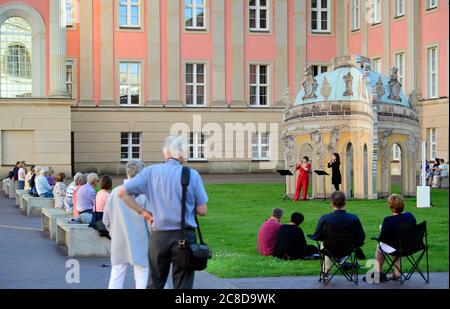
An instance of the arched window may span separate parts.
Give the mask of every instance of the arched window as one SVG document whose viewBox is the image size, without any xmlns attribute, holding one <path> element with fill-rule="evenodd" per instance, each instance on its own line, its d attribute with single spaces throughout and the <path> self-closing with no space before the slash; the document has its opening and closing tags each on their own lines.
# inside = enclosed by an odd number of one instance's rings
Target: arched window
<svg viewBox="0 0 450 309">
<path fill-rule="evenodd" d="M 30 26 L 23 18 L 17 17 L 10 17 L 4 21 L 0 28 L 0 62 L 1 60 L 0 76 L 1 80 L 0 84 L 0 97 L 8 98 L 31 97 L 32 93 L 32 31 Z"/>
</svg>

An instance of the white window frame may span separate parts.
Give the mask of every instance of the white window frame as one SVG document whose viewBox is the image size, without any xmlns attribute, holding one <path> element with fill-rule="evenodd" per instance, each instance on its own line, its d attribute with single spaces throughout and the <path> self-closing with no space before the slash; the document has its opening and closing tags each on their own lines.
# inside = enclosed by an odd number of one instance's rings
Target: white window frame
<svg viewBox="0 0 450 309">
<path fill-rule="evenodd" d="M 437 129 L 435 128 L 428 128 L 428 132 L 429 148 L 429 156 L 430 160 L 432 160 L 436 158 L 437 154 Z"/>
<path fill-rule="evenodd" d="M 269 161 L 270 159 L 270 136 L 269 132 L 252 132 L 252 137 L 251 135 L 252 141 L 251 140 L 252 144 L 251 152 L 252 160 L 257 161 Z M 267 151 L 266 156 L 263 156 L 263 152 L 262 148 L 267 146 Z M 262 143 L 263 137 L 263 135 L 266 135 L 267 139 L 267 143 Z M 257 156 L 254 156 L 254 151 L 256 147 Z M 256 139 L 256 144 L 255 141 L 255 137 Z"/>
<path fill-rule="evenodd" d="M 132 2 L 132 0 L 119 0 L 118 22 L 120 28 L 140 28 L 141 22 L 141 1 L 143 0 L 136 0 L 136 2 Z M 136 25 L 132 25 L 131 22 L 131 8 L 133 7 L 137 7 L 138 11 L 138 20 Z M 126 24 L 121 24 L 120 17 L 120 9 L 122 6 L 126 6 L 127 10 L 127 20 Z"/>
<path fill-rule="evenodd" d="M 270 31 L 270 0 L 266 0 L 266 4 L 267 5 L 263 6 L 260 4 L 260 0 L 255 0 L 255 5 L 250 5 L 250 1 L 248 1 L 248 28 L 250 32 L 265 32 Z M 266 25 L 265 29 L 260 27 L 261 22 L 261 11 L 266 11 Z M 255 27 L 251 27 L 250 24 L 250 11 L 254 9 L 256 13 L 255 18 Z"/>
<path fill-rule="evenodd" d="M 188 107 L 205 107 L 207 100 L 207 93 L 206 89 L 207 83 L 207 69 L 208 67 L 206 63 L 194 62 L 185 62 L 185 98 L 187 108 Z M 189 86 L 193 87 L 193 99 L 192 104 L 187 104 L 187 87 Z M 199 83 L 197 80 L 197 73 L 199 64 L 203 66 L 203 73 L 204 77 L 203 79 L 203 83 Z M 204 87 L 203 88 L 203 104 L 198 104 L 197 99 L 198 92 L 196 88 L 200 86 Z M 193 72 L 192 70 L 193 78 L 190 84 L 187 80 L 187 76 L 188 72 L 187 68 L 188 64 L 193 66 Z"/>
<path fill-rule="evenodd" d="M 376 25 L 381 23 L 382 19 L 382 4 L 381 0 L 369 0 L 371 1 L 372 21 L 372 25 Z"/>
<path fill-rule="evenodd" d="M 435 9 L 439 6 L 438 5 L 439 0 L 425 0 L 426 2 L 426 10 L 430 10 Z"/>
<path fill-rule="evenodd" d="M 131 160 L 141 160 L 142 156 L 142 133 L 140 132 L 121 132 L 120 138 L 121 140 L 120 142 L 121 146 L 120 152 L 121 162 L 128 162 Z M 133 158 L 133 147 L 139 147 L 139 158 Z M 133 144 L 133 134 L 139 134 L 139 143 L 137 144 Z M 127 154 L 128 154 L 127 158 L 122 158 L 122 147 L 127 147 Z M 122 143 L 122 138 L 122 134 L 127 134 L 127 143 L 125 144 Z"/>
<path fill-rule="evenodd" d="M 248 72 L 249 80 L 249 102 L 251 107 L 268 107 L 270 104 L 270 65 L 266 64 L 261 64 L 253 63 L 249 65 L 249 74 Z M 261 66 L 265 66 L 266 68 L 266 83 L 262 84 L 260 80 L 261 75 L 260 77 Z M 266 104 L 261 104 L 261 99 L 260 95 L 262 86 L 266 88 Z M 251 104 L 251 89 L 252 87 L 256 87 L 256 102 L 255 104 Z M 251 69 L 252 65 L 256 67 L 256 79 L 255 83 L 251 83 Z"/>
<path fill-rule="evenodd" d="M 119 64 L 119 72 L 118 76 L 119 80 L 119 105 L 122 106 L 138 106 L 141 104 L 142 100 L 142 81 L 141 83 L 142 78 L 141 76 L 142 72 L 141 63 L 136 61 L 120 61 Z M 133 84 L 132 85 L 130 75 L 131 77 L 131 64 L 137 64 L 139 70 L 138 75 L 139 77 L 138 84 Z M 127 103 L 122 105 L 121 101 L 120 96 L 120 89 L 122 85 L 128 85 Z M 137 85 L 139 88 L 139 102 L 137 103 L 131 103 L 132 97 L 131 91 L 132 87 Z M 122 82 L 120 78 L 121 73 L 120 68 L 122 64 L 126 64 L 127 66 L 127 84 L 122 84 Z"/>
<path fill-rule="evenodd" d="M 184 25 L 186 30 L 206 30 L 207 16 L 207 8 L 206 1 L 208 0 L 201 0 L 204 2 L 201 4 L 197 4 L 197 0 L 192 0 L 192 4 L 189 4 L 184 0 Z M 197 23 L 196 13 L 197 9 L 203 9 L 203 26 L 198 26 Z M 192 9 L 193 14 L 192 21 L 192 26 L 187 26 L 186 23 L 187 22 L 186 11 L 188 9 Z"/>
<path fill-rule="evenodd" d="M 355 31 L 360 29 L 361 10 L 361 5 L 360 0 L 352 0 L 352 31 Z"/>
<path fill-rule="evenodd" d="M 402 88 L 405 89 L 405 63 L 406 53 L 403 51 L 395 53 L 394 60 L 395 65 L 398 70 L 398 79 L 401 84 L 402 84 Z"/>
<path fill-rule="evenodd" d="M 75 76 L 74 72 L 75 64 L 74 60 L 70 59 L 67 59 L 66 62 L 66 89 L 67 91 L 69 84 L 71 87 L 71 92 L 70 94 L 68 90 L 67 93 L 71 99 L 72 98 L 74 97 L 75 84 L 74 77 Z M 69 72 L 69 66 L 71 67 L 70 70 L 70 81 L 68 80 Z"/>
<path fill-rule="evenodd" d="M 397 144 L 393 144 L 392 151 L 393 151 L 392 155 L 393 161 L 401 161 L 401 149 L 399 145 Z"/>
<path fill-rule="evenodd" d="M 380 57 L 376 57 L 372 59 L 372 63 L 371 67 L 372 71 L 376 72 L 381 74 L 382 72 L 382 58 Z"/>
<path fill-rule="evenodd" d="M 427 48 L 427 93 L 429 98 L 439 98 L 439 51 L 438 46 L 432 46 Z M 434 51 L 435 62 L 433 64 L 432 58 L 433 54 L 431 53 Z M 433 87 L 433 85 L 433 78 L 435 83 Z"/>
<path fill-rule="evenodd" d="M 71 28 L 73 27 L 74 23 L 74 9 L 75 9 L 73 0 L 65 0 L 65 19 L 66 27 Z M 68 18 L 68 12 L 70 17 Z M 69 9 L 69 13 L 68 11 Z"/>
<path fill-rule="evenodd" d="M 207 161 L 207 137 L 205 133 L 201 132 L 189 132 L 188 157 L 188 161 Z M 200 142 L 203 137 L 203 143 Z M 201 156 L 202 152 L 203 154 L 203 159 Z M 191 156 L 191 152 L 192 150 L 192 154 Z"/>
<path fill-rule="evenodd" d="M 322 2 L 319 0 L 315 3 L 317 3 L 317 7 L 315 8 L 312 7 L 312 3 L 310 2 L 310 25 L 311 32 L 316 33 L 330 33 L 331 31 L 331 1 L 327 0 L 327 7 L 326 9 L 322 8 Z M 322 14 L 323 12 L 327 12 L 327 27 L 326 29 L 322 29 L 322 24 L 321 20 Z M 312 24 L 312 13 L 316 11 L 317 20 L 316 25 L 317 29 L 313 29 Z"/>
<path fill-rule="evenodd" d="M 401 17 L 405 15 L 405 0 L 395 0 L 394 3 L 394 17 Z"/>
</svg>

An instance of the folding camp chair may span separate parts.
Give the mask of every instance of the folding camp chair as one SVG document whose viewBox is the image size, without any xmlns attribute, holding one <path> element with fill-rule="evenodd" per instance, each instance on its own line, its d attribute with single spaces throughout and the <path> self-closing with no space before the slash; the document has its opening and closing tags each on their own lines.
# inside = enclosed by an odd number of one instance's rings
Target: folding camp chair
<svg viewBox="0 0 450 309">
<path fill-rule="evenodd" d="M 326 286 L 339 271 L 348 281 L 353 282 L 356 286 L 358 283 L 358 263 L 357 250 L 361 245 L 356 238 L 357 233 L 355 232 L 356 228 L 354 224 L 348 224 L 344 225 L 340 224 L 332 224 L 324 223 L 322 232 L 323 238 L 322 244 L 318 242 L 318 247 L 320 255 L 320 264 L 321 268 L 320 273 L 319 282 L 322 282 Z M 326 265 L 325 260 L 327 256 L 331 263 L 331 267 L 327 270 L 325 269 Z"/>
<path fill-rule="evenodd" d="M 410 279 L 415 272 L 419 273 L 426 283 L 429 283 L 429 264 L 428 253 L 427 230 L 426 221 L 425 221 L 417 225 L 401 225 L 395 234 L 393 231 L 380 235 L 380 238 L 371 238 L 378 242 L 378 248 L 385 258 L 388 265 L 387 273 L 394 270 L 394 266 L 400 273 L 400 282 L 401 284 Z M 387 244 L 397 250 L 389 254 L 382 250 L 381 242 Z M 419 265 L 425 255 L 426 259 L 426 277 L 423 273 Z M 411 266 L 405 273 L 403 260 L 407 259 Z M 400 268 L 395 264 L 399 260 Z"/>
</svg>

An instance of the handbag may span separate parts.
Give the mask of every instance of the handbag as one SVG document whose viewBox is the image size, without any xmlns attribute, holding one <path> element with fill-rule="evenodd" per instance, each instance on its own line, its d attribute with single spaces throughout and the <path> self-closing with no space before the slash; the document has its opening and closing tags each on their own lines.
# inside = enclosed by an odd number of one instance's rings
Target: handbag
<svg viewBox="0 0 450 309">
<path fill-rule="evenodd" d="M 181 223 L 181 238 L 179 241 L 179 249 L 184 250 L 183 259 L 179 261 L 180 267 L 191 270 L 197 271 L 204 270 L 207 266 L 207 261 L 212 258 L 212 253 L 209 247 L 203 240 L 200 227 L 198 220 L 197 215 L 195 215 L 195 219 L 197 226 L 196 230 L 198 234 L 199 239 L 199 243 L 191 241 L 186 239 L 185 234 L 186 225 L 185 223 L 186 201 L 187 188 L 189 184 L 190 176 L 190 169 L 187 167 L 183 167 L 182 174 L 181 182 L 182 188 L 182 200 Z"/>
</svg>

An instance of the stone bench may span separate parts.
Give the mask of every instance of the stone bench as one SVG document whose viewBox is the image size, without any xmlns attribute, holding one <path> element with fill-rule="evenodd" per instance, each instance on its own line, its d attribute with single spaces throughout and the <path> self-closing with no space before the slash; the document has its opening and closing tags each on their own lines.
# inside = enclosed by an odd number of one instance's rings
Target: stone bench
<svg viewBox="0 0 450 309">
<path fill-rule="evenodd" d="M 16 198 L 15 193 L 18 188 L 18 181 L 13 181 L 15 182 L 10 182 L 8 186 L 8 196 L 10 199 L 14 199 Z"/>
<path fill-rule="evenodd" d="M 48 208 L 44 208 L 42 209 L 41 218 L 41 225 L 42 231 L 49 231 L 50 233 L 50 239 L 55 239 L 56 237 L 56 233 L 57 227 L 56 222 L 58 218 L 65 218 L 69 219 L 73 217 L 73 214 L 61 209 Z"/>
<path fill-rule="evenodd" d="M 447 176 L 442 176 L 440 180 L 440 188 L 447 188 L 448 190 L 449 186 L 449 177 Z"/>
<path fill-rule="evenodd" d="M 23 193 L 20 197 L 19 206 L 19 208 L 23 210 L 24 208 L 24 199 L 28 197 L 30 197 L 32 196 L 26 193 L 24 195 Z"/>
<path fill-rule="evenodd" d="M 3 179 L 2 182 L 2 190 L 7 196 L 8 194 L 8 183 L 12 182 L 11 181 L 11 179 L 9 178 L 5 178 L 7 179 Z"/>
<path fill-rule="evenodd" d="M 97 231 L 91 228 L 87 224 L 69 223 L 67 218 L 57 218 L 56 221 L 57 228 L 56 229 L 56 244 L 67 248 L 67 257 L 109 257 L 111 250 L 111 241 L 104 237 L 100 237 Z"/>
<path fill-rule="evenodd" d="M 23 198 L 23 210 L 26 214 L 28 216 L 41 216 L 41 213 L 43 208 L 54 208 L 54 198 L 32 197 L 34 196 L 28 195 L 24 195 Z"/>
<path fill-rule="evenodd" d="M 22 195 L 27 194 L 28 194 L 28 191 L 26 190 L 16 190 L 15 197 L 15 204 L 16 206 L 20 206 L 20 200 Z"/>
</svg>

